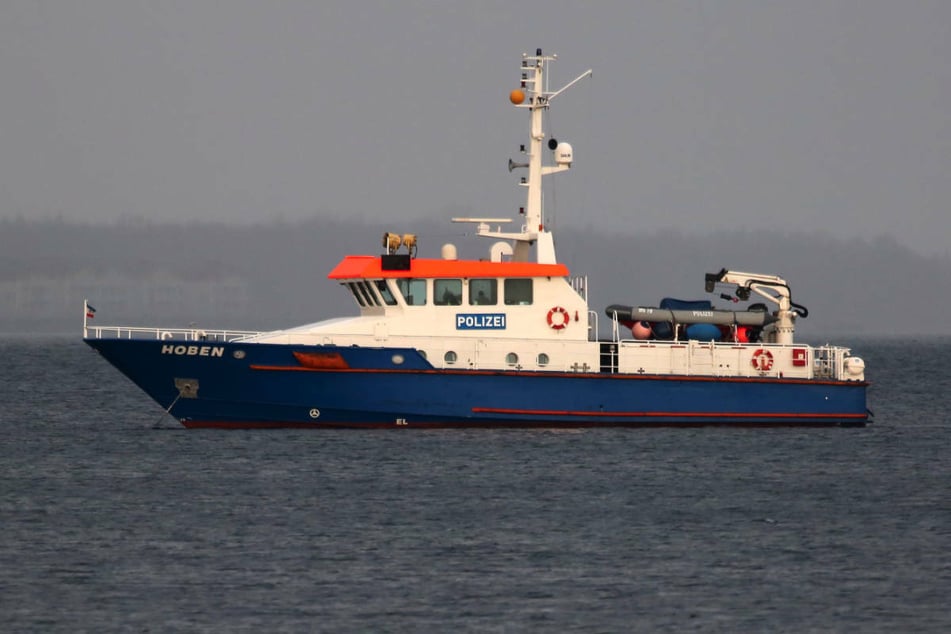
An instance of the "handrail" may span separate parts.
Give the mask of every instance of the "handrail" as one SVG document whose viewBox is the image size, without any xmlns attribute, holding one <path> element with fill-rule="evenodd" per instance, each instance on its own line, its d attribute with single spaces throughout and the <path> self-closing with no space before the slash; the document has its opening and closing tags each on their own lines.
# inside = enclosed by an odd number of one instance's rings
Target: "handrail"
<svg viewBox="0 0 951 634">
<path fill-rule="evenodd" d="M 116 326 L 92 326 L 88 325 L 84 328 L 84 339 L 149 339 L 173 342 L 234 342 L 269 333 L 258 331 L 220 330 L 207 330 L 199 328 L 167 328 Z M 781 344 L 775 343 L 739 344 L 732 342 L 703 342 L 702 346 L 714 354 L 719 350 L 727 351 L 738 346 L 755 349 L 762 348 L 775 350 L 780 349 L 809 348 L 811 352 L 810 377 L 840 380 L 847 378 L 845 371 L 845 360 L 850 352 L 849 348 L 829 345 L 817 346 L 806 344 Z M 618 349 L 629 346 L 645 346 L 660 348 L 684 348 L 691 350 L 701 342 L 621 339 L 614 333 L 611 343 L 618 345 Z M 737 369 L 726 372 L 725 376 L 758 376 L 759 373 Z M 690 370 L 692 353 L 685 352 L 684 360 L 687 364 L 687 373 L 691 374 Z M 422 335 L 413 339 L 440 339 L 436 337 Z M 542 350 L 551 342 L 538 340 Z M 278 338 L 271 343 L 280 341 L 281 333 L 274 331 Z M 570 371 L 575 369 L 567 365 L 562 371 Z M 477 370 L 481 363 L 472 367 Z M 284 338 L 291 333 L 283 333 Z"/>
<path fill-rule="evenodd" d="M 588 301 L 588 280 L 587 276 L 580 275 L 578 276 L 569 276 L 568 280 L 571 287 L 585 302 L 587 305 Z"/>
<path fill-rule="evenodd" d="M 757 349 L 761 348 L 769 350 L 807 348 L 812 351 L 812 361 L 811 368 L 813 378 L 829 378 L 839 380 L 847 378 L 845 370 L 845 360 L 851 352 L 850 348 L 839 346 L 829 345 L 815 346 L 803 343 L 784 344 L 778 343 L 747 343 L 725 342 L 702 342 L 704 346 L 709 345 L 711 351 L 727 350 L 740 346 L 744 348 Z M 620 346 L 628 346 L 675 347 L 689 346 L 702 343 L 695 341 L 620 339 L 615 342 Z"/>
<path fill-rule="evenodd" d="M 229 342 L 261 334 L 261 331 L 219 330 L 209 330 L 198 328 L 167 328 L 116 326 L 92 326 L 86 325 L 83 330 L 83 337 L 89 339 L 143 339 Z"/>
</svg>

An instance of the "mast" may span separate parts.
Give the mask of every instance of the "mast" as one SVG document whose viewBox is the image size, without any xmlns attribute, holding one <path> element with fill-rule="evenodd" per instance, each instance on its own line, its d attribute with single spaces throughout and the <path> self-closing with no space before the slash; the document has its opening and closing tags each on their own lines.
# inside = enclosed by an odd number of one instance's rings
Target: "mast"
<svg viewBox="0 0 951 634">
<path fill-rule="evenodd" d="M 528 150 L 522 144 L 521 151 L 527 154 L 528 163 L 519 163 L 509 160 L 509 170 L 527 167 L 528 175 L 519 183 L 527 189 L 524 222 L 519 232 L 503 232 L 499 229 L 492 231 L 488 224 L 500 219 L 453 219 L 457 221 L 479 222 L 476 235 L 513 240 L 512 261 L 531 262 L 531 246 L 536 245 L 536 259 L 537 263 L 552 264 L 557 263 L 552 233 L 546 225 L 543 210 L 542 177 L 570 169 L 573 159 L 573 152 L 570 144 L 549 139 L 547 145 L 553 153 L 554 165 L 545 166 L 542 159 L 544 138 L 543 115 L 554 98 L 582 79 L 592 75 L 592 70 L 588 70 L 557 91 L 549 91 L 547 87 L 546 64 L 556 61 L 557 55 L 544 55 L 539 47 L 534 55 L 522 54 L 520 88 L 510 92 L 510 100 L 516 107 L 530 110 L 530 136 Z"/>
</svg>

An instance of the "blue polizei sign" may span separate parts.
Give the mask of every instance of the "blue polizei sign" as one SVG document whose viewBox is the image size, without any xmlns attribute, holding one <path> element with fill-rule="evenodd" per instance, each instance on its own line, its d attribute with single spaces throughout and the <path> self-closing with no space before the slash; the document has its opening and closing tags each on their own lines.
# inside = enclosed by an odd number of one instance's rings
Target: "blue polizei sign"
<svg viewBox="0 0 951 634">
<path fill-rule="evenodd" d="M 456 314 L 456 330 L 482 329 L 487 330 L 502 330 L 506 329 L 506 315 L 503 313 L 484 313 L 462 314 Z"/>
</svg>

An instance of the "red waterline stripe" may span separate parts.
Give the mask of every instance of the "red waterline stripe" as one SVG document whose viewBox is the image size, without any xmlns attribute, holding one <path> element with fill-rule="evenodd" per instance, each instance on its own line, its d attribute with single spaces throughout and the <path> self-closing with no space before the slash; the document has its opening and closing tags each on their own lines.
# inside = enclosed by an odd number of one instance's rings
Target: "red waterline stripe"
<svg viewBox="0 0 951 634">
<path fill-rule="evenodd" d="M 814 420 L 787 419 L 764 422 L 752 421 L 698 421 L 685 422 L 663 421 L 646 421 L 635 423 L 628 421 L 545 421 L 469 419 L 451 422 L 440 422 L 436 421 L 418 422 L 409 421 L 404 425 L 395 425 L 395 423 L 325 423 L 217 421 L 187 421 L 182 423 L 184 427 L 191 429 L 211 428 L 216 429 L 275 429 L 279 428 L 310 429 L 407 429 L 412 428 L 435 429 L 483 428 L 550 429 L 570 429 L 608 427 L 694 428 L 713 426 L 745 427 L 752 428 L 775 427 L 810 427 L 829 426 L 830 422 L 821 422 Z M 866 419 L 856 419 L 855 426 L 865 425 Z"/>
<path fill-rule="evenodd" d="M 548 410 L 533 410 L 502 408 L 495 408 L 473 407 L 471 412 L 476 413 L 547 416 L 605 417 L 673 417 L 696 418 L 863 418 L 867 418 L 866 414 L 843 413 L 839 414 L 801 413 L 744 413 L 732 412 L 728 413 L 710 412 L 614 412 L 592 411 Z"/>
<path fill-rule="evenodd" d="M 400 369 L 376 368 L 323 369 L 294 366 L 285 366 L 250 364 L 249 369 L 258 371 L 345 373 L 386 374 L 414 374 L 472 376 L 512 376 L 542 378 L 565 378 L 619 380 L 645 380 L 699 382 L 763 383 L 778 384 L 821 385 L 831 385 L 847 387 L 868 387 L 870 383 L 863 381 L 848 381 L 818 380 L 802 378 L 753 377 L 703 376 L 683 376 L 643 374 L 585 373 L 541 371 L 469 370 L 435 369 Z"/>
</svg>

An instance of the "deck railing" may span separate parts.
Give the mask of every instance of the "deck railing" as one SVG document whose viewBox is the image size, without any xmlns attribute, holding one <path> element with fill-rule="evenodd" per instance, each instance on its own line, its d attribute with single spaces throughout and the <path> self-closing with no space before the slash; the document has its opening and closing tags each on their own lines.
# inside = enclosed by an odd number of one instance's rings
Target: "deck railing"
<svg viewBox="0 0 951 634">
<path fill-rule="evenodd" d="M 260 334 L 258 331 L 222 330 L 209 330 L 198 328 L 160 328 L 117 326 L 91 326 L 87 324 L 83 330 L 84 338 L 97 339 L 152 339 L 159 340 L 229 342 Z"/>
<path fill-rule="evenodd" d="M 828 345 L 815 347 L 804 344 L 743 344 L 684 341 L 642 341 L 626 339 L 616 342 L 619 354 L 610 372 L 631 371 L 631 363 L 644 364 L 645 371 L 662 374 L 681 373 L 688 375 L 740 376 L 762 376 L 768 373 L 754 372 L 747 359 L 750 350 L 761 348 L 772 351 L 779 359 L 780 351 L 805 348 L 811 351 L 809 365 L 793 368 L 777 364 L 767 375 L 781 376 L 780 371 L 791 377 L 846 380 L 845 361 L 850 352 L 848 348 Z M 84 339 L 142 339 L 195 342 L 233 342 L 266 333 L 256 331 L 224 330 L 207 330 L 199 328 L 154 328 L 123 326 L 92 326 L 87 323 L 84 329 Z M 479 354 L 473 354 L 471 369 L 509 367 L 498 363 L 479 364 Z M 559 361 L 565 361 L 561 371 L 578 371 L 568 360 L 554 359 L 548 369 L 559 369 Z M 536 342 L 538 349 L 524 355 L 532 359 L 539 352 L 549 352 L 550 342 Z M 438 341 L 444 344 L 443 338 L 421 336 L 414 344 L 426 349 L 425 340 Z M 653 351 L 635 361 L 631 355 L 636 348 L 647 348 Z M 369 343 L 371 335 L 344 338 L 351 344 L 365 338 Z M 281 342 L 281 336 L 269 338 L 270 343 Z M 456 367 L 455 364 L 445 365 L 435 362 L 438 367 Z M 286 333 L 287 343 L 292 342 L 291 334 Z"/>
<path fill-rule="evenodd" d="M 814 353 L 813 362 L 814 375 L 818 378 L 826 378 L 839 379 L 844 378 L 845 357 L 851 352 L 848 348 L 835 346 L 826 345 L 813 348 Z"/>
<path fill-rule="evenodd" d="M 570 285 L 587 304 L 588 301 L 588 280 L 587 276 L 569 276 L 568 280 Z"/>
<path fill-rule="evenodd" d="M 850 348 L 829 345 L 813 346 L 806 344 L 778 344 L 772 343 L 740 344 L 728 342 L 670 341 L 623 339 L 617 342 L 619 351 L 617 371 L 632 371 L 632 364 L 642 367 L 648 372 L 662 374 L 698 374 L 720 376 L 768 376 L 841 380 L 856 380 L 846 372 L 846 359 L 850 354 Z M 761 372 L 750 364 L 750 355 L 759 350 L 767 351 L 777 362 Z M 802 364 L 788 363 L 793 350 L 804 351 L 805 356 Z"/>
</svg>

